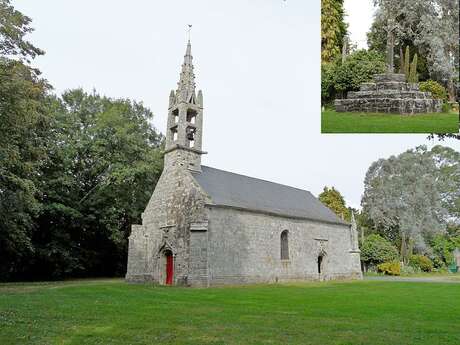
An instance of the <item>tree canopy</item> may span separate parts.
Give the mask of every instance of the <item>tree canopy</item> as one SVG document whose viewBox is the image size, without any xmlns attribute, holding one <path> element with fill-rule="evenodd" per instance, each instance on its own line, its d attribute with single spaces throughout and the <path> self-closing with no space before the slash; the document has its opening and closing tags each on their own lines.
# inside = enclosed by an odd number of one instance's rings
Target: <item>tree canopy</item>
<svg viewBox="0 0 460 345">
<path fill-rule="evenodd" d="M 325 186 L 322 193 L 320 193 L 318 197 L 321 202 L 329 208 L 337 215 L 341 218 L 350 221 L 351 217 L 350 210 L 346 206 L 345 201 L 343 197 L 340 192 L 333 187 L 329 188 L 330 187 Z"/>
<path fill-rule="evenodd" d="M 424 145 L 413 150 L 409 150 L 397 156 L 392 156 L 387 159 L 381 159 L 371 165 L 365 177 L 365 189 L 362 201 L 363 210 L 369 217 L 378 229 L 388 238 L 399 239 L 401 256 L 407 260 L 413 249 L 421 253 L 430 252 L 429 241 L 434 235 L 444 233 L 447 224 L 453 223 L 457 224 L 460 220 L 458 216 L 460 181 L 458 177 L 459 173 L 459 153 L 452 149 L 436 145 L 430 152 Z"/>
<path fill-rule="evenodd" d="M 343 0 L 321 0 L 321 62 L 331 62 L 339 55 L 342 50 L 342 46 L 347 32 L 347 26 L 343 19 L 345 15 L 343 5 Z"/>
<path fill-rule="evenodd" d="M 455 84 L 458 80 L 459 66 L 459 3 L 455 0 L 416 0 L 408 1 L 386 0 L 374 0 L 374 4 L 378 7 L 373 26 L 368 36 L 369 46 L 380 51 L 385 48 L 386 33 L 388 21 L 394 19 L 395 34 L 399 43 L 395 46 L 399 49 L 403 46 L 408 45 L 412 47 L 412 53 L 417 52 L 420 59 L 420 72 L 428 71 L 430 78 L 443 83 L 448 88 L 451 101 L 455 100 Z M 427 74 L 422 78 L 427 80 Z"/>
</svg>

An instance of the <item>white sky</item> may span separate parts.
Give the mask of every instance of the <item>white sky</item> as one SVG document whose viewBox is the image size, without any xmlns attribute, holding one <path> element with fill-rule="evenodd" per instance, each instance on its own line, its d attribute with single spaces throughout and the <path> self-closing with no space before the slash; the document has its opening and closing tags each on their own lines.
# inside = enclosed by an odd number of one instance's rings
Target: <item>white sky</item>
<svg viewBox="0 0 460 345">
<path fill-rule="evenodd" d="M 344 0 L 344 6 L 346 15 L 345 20 L 348 25 L 348 31 L 352 42 L 356 43 L 358 47 L 363 49 L 367 48 L 367 38 L 366 34 L 369 30 L 371 26 L 373 21 L 373 17 L 375 9 L 373 5 L 372 0 Z"/>
<path fill-rule="evenodd" d="M 176 87 L 186 44 L 186 24 L 193 23 L 192 42 L 197 85 L 204 91 L 204 138 L 203 149 L 210 153 L 203 158 L 203 164 L 309 190 L 316 195 L 327 185 L 333 185 L 343 194 L 349 205 L 359 206 L 362 193 L 364 176 L 370 164 L 379 158 L 399 153 L 421 144 L 434 145 L 426 140 L 426 135 L 320 135 L 320 1 L 282 0 L 185 1 L 109 0 L 89 1 L 52 0 L 26 1 L 13 0 L 13 5 L 32 18 L 35 31 L 30 38 L 39 47 L 48 53 L 34 62 L 60 94 L 65 89 L 81 87 L 90 92 L 94 87 L 99 93 L 112 97 L 126 97 L 144 102 L 155 114 L 154 124 L 161 132 L 165 131 L 169 91 Z M 364 23 L 367 0 L 347 0 L 349 18 Z M 460 142 L 451 140 L 443 143 L 460 150 Z"/>
</svg>

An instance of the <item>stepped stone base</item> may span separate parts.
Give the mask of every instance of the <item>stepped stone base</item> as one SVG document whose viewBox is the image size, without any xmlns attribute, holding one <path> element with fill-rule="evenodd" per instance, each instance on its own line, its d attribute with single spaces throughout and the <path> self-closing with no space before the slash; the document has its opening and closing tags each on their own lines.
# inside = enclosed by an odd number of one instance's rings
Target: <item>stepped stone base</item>
<svg viewBox="0 0 460 345">
<path fill-rule="evenodd" d="M 405 83 L 405 74 L 379 74 L 374 76 L 374 83 L 364 83 L 360 85 L 360 91 L 352 92 L 348 92 L 347 99 L 339 99 L 335 100 L 335 107 L 337 112 L 369 112 L 388 113 L 405 114 L 428 113 L 441 112 L 442 104 L 442 100 L 433 99 L 430 92 L 420 92 L 418 84 Z"/>
</svg>

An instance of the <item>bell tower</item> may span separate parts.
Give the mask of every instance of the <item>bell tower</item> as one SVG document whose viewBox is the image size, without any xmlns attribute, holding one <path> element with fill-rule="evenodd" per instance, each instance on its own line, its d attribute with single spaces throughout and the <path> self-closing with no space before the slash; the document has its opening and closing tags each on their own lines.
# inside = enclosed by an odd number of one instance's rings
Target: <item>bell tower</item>
<svg viewBox="0 0 460 345">
<path fill-rule="evenodd" d="M 191 48 L 190 40 L 188 40 L 186 51 L 180 74 L 177 90 L 172 90 L 169 97 L 169 102 L 165 152 L 165 168 L 173 166 L 183 166 L 192 170 L 201 171 L 201 155 L 207 153 L 202 151 L 203 100 L 202 92 L 201 90 L 196 93 L 195 78 L 193 68 Z"/>
</svg>

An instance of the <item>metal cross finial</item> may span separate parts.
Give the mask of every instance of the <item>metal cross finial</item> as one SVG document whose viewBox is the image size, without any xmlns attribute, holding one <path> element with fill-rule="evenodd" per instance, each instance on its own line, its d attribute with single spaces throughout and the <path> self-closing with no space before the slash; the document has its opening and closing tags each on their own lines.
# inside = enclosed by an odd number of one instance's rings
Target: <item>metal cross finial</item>
<svg viewBox="0 0 460 345">
<path fill-rule="evenodd" d="M 188 24 L 187 34 L 188 36 L 188 41 L 190 41 L 191 36 L 191 32 L 192 24 Z"/>
</svg>

